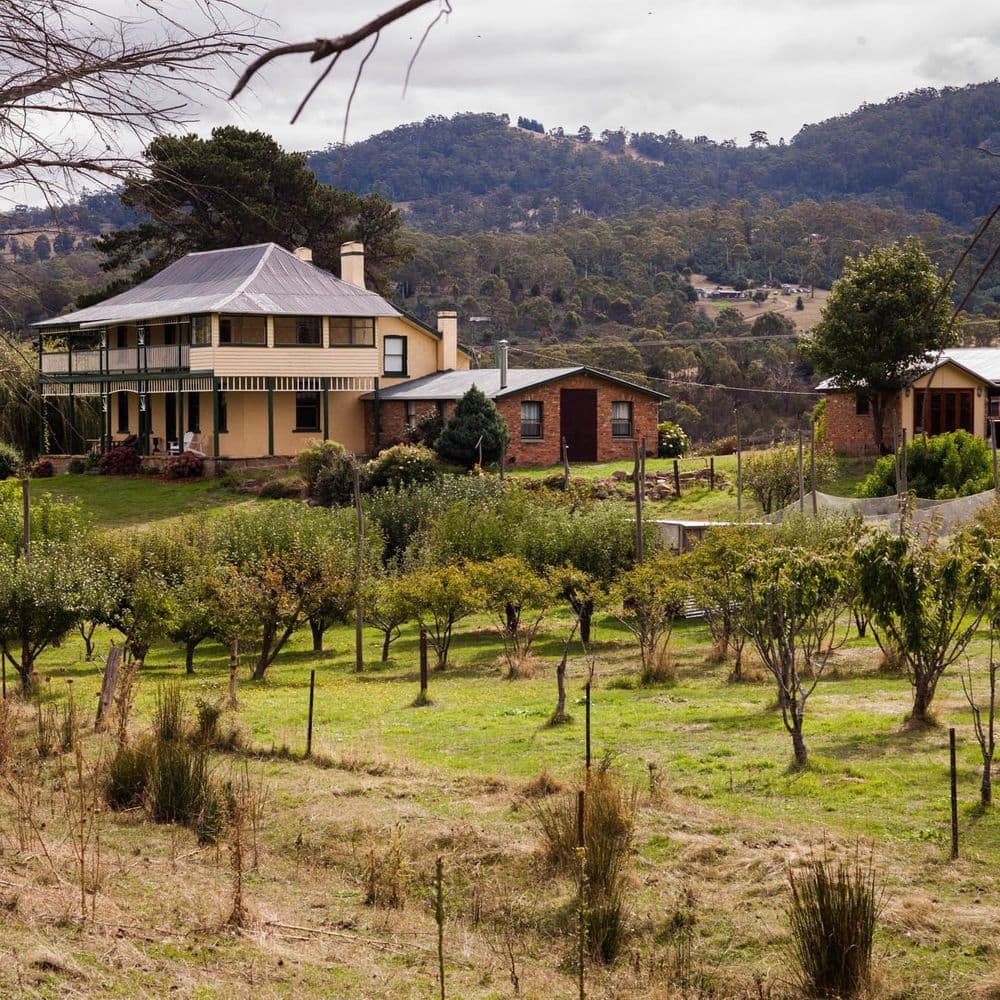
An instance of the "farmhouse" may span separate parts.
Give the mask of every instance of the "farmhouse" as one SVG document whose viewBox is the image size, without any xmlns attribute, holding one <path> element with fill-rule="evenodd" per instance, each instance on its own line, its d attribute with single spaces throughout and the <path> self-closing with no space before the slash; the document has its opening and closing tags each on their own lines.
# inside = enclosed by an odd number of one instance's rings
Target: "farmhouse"
<svg viewBox="0 0 1000 1000">
<path fill-rule="evenodd" d="M 582 460 L 631 454 L 633 436 L 644 436 L 655 449 L 657 393 L 580 368 L 533 371 L 512 368 L 502 389 L 497 369 L 469 373 L 472 355 L 458 346 L 458 314 L 440 311 L 435 330 L 365 287 L 363 246 L 357 243 L 343 244 L 340 279 L 314 266 L 307 247 L 291 252 L 271 243 L 189 254 L 141 284 L 98 304 L 36 324 L 41 390 L 48 404 L 59 405 L 75 425 L 75 407 L 85 400 L 99 408 L 100 433 L 86 445 L 103 450 L 128 439 L 145 455 L 163 456 L 189 449 L 223 461 L 295 456 L 309 438 L 335 439 L 356 453 L 372 453 L 400 439 L 405 425 L 430 404 L 446 411 L 474 381 L 490 389 L 511 429 L 513 461 L 557 462 L 561 435 L 568 439 L 573 457 Z"/>
<path fill-rule="evenodd" d="M 961 429 L 975 435 L 988 438 L 995 420 L 1000 419 L 1000 348 L 957 348 L 944 351 L 938 360 L 916 372 L 903 388 L 892 393 L 888 399 L 884 438 L 891 443 L 895 426 L 896 440 L 901 440 L 903 429 L 911 440 L 914 434 L 937 434 Z M 816 387 L 826 395 L 827 440 L 837 453 L 852 455 L 870 455 L 876 452 L 870 395 L 860 391 L 840 389 L 834 379 L 827 379 Z"/>
</svg>

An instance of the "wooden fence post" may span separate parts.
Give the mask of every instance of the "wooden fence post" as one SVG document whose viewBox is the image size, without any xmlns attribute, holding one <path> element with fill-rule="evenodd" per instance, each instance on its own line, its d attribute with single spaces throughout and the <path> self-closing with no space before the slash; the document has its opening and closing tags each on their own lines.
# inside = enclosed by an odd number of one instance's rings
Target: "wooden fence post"
<svg viewBox="0 0 1000 1000">
<path fill-rule="evenodd" d="M 815 419 L 811 417 L 810 422 L 810 482 L 812 498 L 812 512 L 814 516 L 818 516 L 818 505 L 815 454 L 816 447 L 815 432 Z"/>
<path fill-rule="evenodd" d="M 645 482 L 639 455 L 639 441 L 634 439 L 633 444 L 634 463 L 633 470 L 635 518 L 635 545 L 637 562 L 642 562 L 644 558 L 643 505 L 644 498 Z"/>
<path fill-rule="evenodd" d="M 959 838 L 958 815 L 957 782 L 956 739 L 956 730 L 952 726 L 949 730 L 950 760 L 950 786 L 951 808 L 951 860 L 957 860 L 959 856 Z"/>
<path fill-rule="evenodd" d="M 743 487 L 742 464 L 742 443 L 738 404 L 734 409 L 736 425 L 736 447 L 737 469 L 737 509 L 740 514 L 742 511 L 742 497 Z"/>
<path fill-rule="evenodd" d="M 586 856 L 585 833 L 585 791 L 580 789 L 577 798 L 577 851 L 579 867 L 578 878 L 578 1000 L 585 1000 L 586 938 L 587 915 L 586 910 Z"/>
<path fill-rule="evenodd" d="M 428 645 L 427 632 L 425 628 L 421 627 L 419 633 L 419 670 L 420 688 L 416 704 L 420 706 L 429 704 L 428 695 Z"/>
<path fill-rule="evenodd" d="M 568 450 L 568 444 L 565 437 L 561 438 L 561 447 L 563 467 L 563 491 L 568 490 L 570 481 L 570 468 Z"/>
<path fill-rule="evenodd" d="M 443 859 L 439 856 L 436 861 L 435 894 L 435 918 L 437 926 L 437 941 L 438 969 L 441 1000 L 445 1000 L 444 934 L 444 928 L 445 916 L 443 890 Z"/>
<path fill-rule="evenodd" d="M 313 724 L 314 700 L 315 676 L 315 669 L 311 669 L 310 676 L 307 733 L 306 748 L 305 757 L 311 757 L 312 746 Z"/>
<path fill-rule="evenodd" d="M 714 456 L 710 456 L 709 461 L 710 483 L 710 491 L 714 491 L 715 487 L 715 479 L 714 460 Z"/>
<path fill-rule="evenodd" d="M 363 635 L 364 615 L 363 600 L 361 591 L 362 587 L 364 526 L 363 510 L 361 500 L 359 467 L 356 459 L 353 464 L 353 488 L 357 519 L 356 534 L 356 555 L 355 578 L 356 589 L 355 640 L 355 672 L 362 672 L 364 668 Z"/>
<path fill-rule="evenodd" d="M 591 743 L 591 684 L 589 681 L 585 687 L 585 766 L 589 775 L 592 760 Z"/>
<path fill-rule="evenodd" d="M 22 545 L 22 549 L 23 559 L 25 563 L 30 563 L 31 555 L 30 497 L 30 479 L 26 476 L 22 481 L 23 524 Z"/>
<path fill-rule="evenodd" d="M 800 512 L 804 512 L 804 469 L 803 446 L 803 432 L 800 426 L 798 433 L 797 467 L 798 481 L 798 490 L 799 508 Z"/>
<path fill-rule="evenodd" d="M 992 454 L 994 489 L 1000 495 L 1000 471 L 998 471 L 998 453 L 996 431 L 997 422 L 995 418 L 990 418 L 989 424 L 990 430 Z"/>
<path fill-rule="evenodd" d="M 122 651 L 120 647 L 112 645 L 108 653 L 95 721 L 95 730 L 100 731 L 103 727 L 105 717 L 112 704 L 121 658 Z"/>
<path fill-rule="evenodd" d="M 675 490 L 677 498 L 681 498 L 681 485 L 679 465 L 679 460 L 675 458 L 673 461 L 673 471 Z"/>
</svg>

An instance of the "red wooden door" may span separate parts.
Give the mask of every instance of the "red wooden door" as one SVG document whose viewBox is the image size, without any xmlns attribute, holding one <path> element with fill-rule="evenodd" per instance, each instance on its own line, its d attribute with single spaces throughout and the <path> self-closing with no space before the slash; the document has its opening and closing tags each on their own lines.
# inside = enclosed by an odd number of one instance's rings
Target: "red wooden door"
<svg viewBox="0 0 1000 1000">
<path fill-rule="evenodd" d="M 597 391 L 590 389 L 561 389 L 560 394 L 560 433 L 567 443 L 570 461 L 597 461 Z"/>
</svg>

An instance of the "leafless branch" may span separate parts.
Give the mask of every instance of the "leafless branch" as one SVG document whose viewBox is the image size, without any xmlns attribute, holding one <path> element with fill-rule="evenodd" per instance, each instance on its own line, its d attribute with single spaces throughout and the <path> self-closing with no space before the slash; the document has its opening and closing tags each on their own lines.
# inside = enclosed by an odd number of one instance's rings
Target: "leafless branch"
<svg viewBox="0 0 1000 1000">
<path fill-rule="evenodd" d="M 430 3 L 440 3 L 440 9 L 425 30 L 407 68 L 404 90 L 408 84 L 413 65 L 433 27 L 452 11 L 450 0 L 404 0 L 355 30 L 334 38 L 318 38 L 313 41 L 278 45 L 261 54 L 248 65 L 229 96 L 232 100 L 243 91 L 258 72 L 275 60 L 285 56 L 311 53 L 309 62 L 318 62 L 329 58 L 331 62 L 313 84 L 299 105 L 292 119 L 294 123 L 319 86 L 329 75 L 342 54 L 353 49 L 368 39 L 373 38 L 372 45 L 361 61 L 351 93 L 352 100 L 365 64 L 377 45 L 381 33 L 385 28 Z M 347 106 L 349 118 L 350 99 Z"/>
</svg>

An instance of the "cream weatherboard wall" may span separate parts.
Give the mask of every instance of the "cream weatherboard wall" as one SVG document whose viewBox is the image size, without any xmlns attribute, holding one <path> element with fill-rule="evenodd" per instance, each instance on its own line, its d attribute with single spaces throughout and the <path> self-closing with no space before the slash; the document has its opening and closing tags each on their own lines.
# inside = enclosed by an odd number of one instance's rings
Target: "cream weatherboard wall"
<svg viewBox="0 0 1000 1000">
<path fill-rule="evenodd" d="M 960 389 L 973 389 L 973 433 L 977 436 L 984 436 L 986 429 L 987 394 L 983 381 L 957 365 L 947 362 L 936 369 L 913 382 L 912 390 L 930 389 L 935 390 Z M 915 432 L 914 421 L 914 393 L 908 389 L 903 390 L 901 408 L 901 426 L 906 429 L 908 439 L 912 440 Z"/>
</svg>

